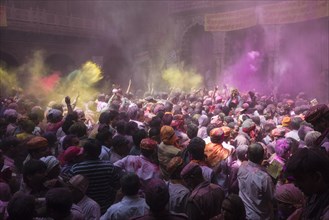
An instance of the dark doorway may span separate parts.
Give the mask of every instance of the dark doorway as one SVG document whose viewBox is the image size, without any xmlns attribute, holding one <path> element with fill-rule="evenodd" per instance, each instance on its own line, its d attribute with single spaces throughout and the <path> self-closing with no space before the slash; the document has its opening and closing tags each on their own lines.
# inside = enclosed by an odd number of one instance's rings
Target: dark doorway
<svg viewBox="0 0 329 220">
<path fill-rule="evenodd" d="M 104 57 L 104 63 L 103 68 L 104 76 L 103 83 L 105 84 L 104 86 L 110 82 L 113 84 L 119 85 L 123 88 L 127 88 L 128 83 L 132 76 L 131 73 L 130 67 L 130 63 L 127 56 L 126 55 L 124 50 L 120 46 L 114 45 L 109 45 Z"/>
<path fill-rule="evenodd" d="M 214 42 L 213 37 L 211 33 L 204 30 L 204 25 L 196 24 L 188 29 L 188 31 L 184 34 L 183 39 L 182 46 L 181 59 L 184 63 L 184 67 L 188 69 L 192 69 L 196 70 L 198 74 L 201 74 L 204 78 L 204 82 L 206 86 L 212 84 L 212 79 L 215 73 L 216 66 L 215 65 L 214 46 Z"/>
<path fill-rule="evenodd" d="M 14 68 L 19 66 L 19 64 L 18 62 L 15 58 L 15 57 L 10 54 L 0 51 L 0 67 L 2 67 L 8 69 Z"/>
<path fill-rule="evenodd" d="M 270 90 L 267 85 L 268 79 L 268 54 L 266 50 L 265 30 L 260 26 L 254 26 L 254 27 L 227 32 L 225 38 L 225 51 L 224 62 L 226 74 L 224 83 L 228 83 L 229 85 L 245 91 L 251 90 L 264 91 Z"/>
<path fill-rule="evenodd" d="M 50 74 L 55 71 L 57 71 L 63 74 L 63 75 L 67 75 L 71 72 L 75 70 L 76 66 L 75 62 L 67 55 L 65 54 L 52 54 L 45 59 L 45 63 L 46 65 L 50 70 Z"/>
</svg>

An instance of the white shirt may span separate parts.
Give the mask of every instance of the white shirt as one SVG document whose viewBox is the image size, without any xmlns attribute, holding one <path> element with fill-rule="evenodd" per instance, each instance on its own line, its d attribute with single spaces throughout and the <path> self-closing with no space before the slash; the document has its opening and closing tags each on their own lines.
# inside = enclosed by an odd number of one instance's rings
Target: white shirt
<svg viewBox="0 0 329 220">
<path fill-rule="evenodd" d="M 105 110 L 107 106 L 107 103 L 102 101 L 98 101 L 97 104 L 97 110 L 95 111 L 100 112 L 101 112 Z"/>
<path fill-rule="evenodd" d="M 299 134 L 298 136 L 298 131 L 296 130 L 292 130 L 287 133 L 285 135 L 286 138 L 290 137 L 298 141 L 300 141 Z"/>
<path fill-rule="evenodd" d="M 85 216 L 85 220 L 97 220 L 99 219 L 101 214 L 100 209 L 100 207 L 97 202 L 96 202 L 87 196 L 84 196 L 77 204 L 82 210 Z"/>
<path fill-rule="evenodd" d="M 112 147 L 110 150 L 110 160 L 109 161 L 113 164 L 117 161 L 122 159 L 122 157 L 118 154 L 112 150 Z"/>
<path fill-rule="evenodd" d="M 101 152 L 99 156 L 99 159 L 102 160 L 107 160 L 109 161 L 111 156 L 111 152 L 110 149 L 103 145 L 101 147 Z"/>
<path fill-rule="evenodd" d="M 235 149 L 234 146 L 233 146 L 228 143 L 224 141 L 222 144 L 223 147 L 230 151 L 231 155 L 233 153 Z"/>
<path fill-rule="evenodd" d="M 211 142 L 209 135 L 208 137 L 207 137 L 203 139 L 205 142 L 207 144 Z"/>
<path fill-rule="evenodd" d="M 147 159 L 145 156 L 141 155 L 136 156 L 134 155 L 128 155 L 122 159 L 115 162 L 114 165 L 119 167 L 125 170 L 123 171 L 136 173 L 142 180 L 148 180 L 152 178 L 159 178 L 160 176 L 160 170 L 158 166 Z"/>
<path fill-rule="evenodd" d="M 133 217 L 142 216 L 148 213 L 149 208 L 147 204 L 146 203 L 144 198 L 141 198 L 137 195 L 133 196 L 124 196 L 122 200 L 119 202 L 109 207 L 106 212 L 103 216 L 101 216 L 100 220 L 128 220 Z"/>
</svg>

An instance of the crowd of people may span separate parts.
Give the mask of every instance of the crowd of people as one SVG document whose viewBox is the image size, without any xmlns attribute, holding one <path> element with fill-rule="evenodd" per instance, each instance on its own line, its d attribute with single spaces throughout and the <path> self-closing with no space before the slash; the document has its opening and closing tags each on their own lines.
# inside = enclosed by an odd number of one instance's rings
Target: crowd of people
<svg viewBox="0 0 329 220">
<path fill-rule="evenodd" d="M 73 102 L 69 96 L 64 97 L 62 102 L 50 101 L 46 106 L 33 96 L 21 94 L 1 99 L 0 116 L 0 219 L 19 220 L 42 219 L 65 220 L 95 219 L 108 220 L 159 220 L 163 219 L 174 220 L 187 219 L 194 220 L 223 219 L 227 220 L 304 219 L 329 219 L 329 104 L 318 104 L 301 92 L 295 97 L 288 94 L 262 95 L 254 91 L 240 92 L 236 89 L 222 91 L 201 89 L 190 93 L 178 92 L 147 94 L 142 98 L 123 93 L 119 88 L 114 88 L 111 94 L 100 94 L 88 103 L 79 103 L 79 96 Z"/>
</svg>

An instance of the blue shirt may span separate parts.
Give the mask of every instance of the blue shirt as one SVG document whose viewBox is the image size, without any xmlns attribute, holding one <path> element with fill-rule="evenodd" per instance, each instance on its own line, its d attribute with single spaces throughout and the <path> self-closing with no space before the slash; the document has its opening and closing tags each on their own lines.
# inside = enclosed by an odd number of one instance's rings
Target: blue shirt
<svg viewBox="0 0 329 220">
<path fill-rule="evenodd" d="M 112 205 L 101 218 L 101 220 L 129 220 L 130 218 L 144 215 L 148 212 L 149 208 L 147 204 L 146 203 L 144 198 L 141 198 L 137 195 L 133 196 L 124 196 L 122 200 L 121 201 L 117 203 Z"/>
</svg>

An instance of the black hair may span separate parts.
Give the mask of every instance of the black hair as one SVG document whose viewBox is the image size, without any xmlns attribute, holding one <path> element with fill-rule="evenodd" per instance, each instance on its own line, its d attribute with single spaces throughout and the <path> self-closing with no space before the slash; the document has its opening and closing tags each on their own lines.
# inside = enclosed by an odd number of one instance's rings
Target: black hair
<svg viewBox="0 0 329 220">
<path fill-rule="evenodd" d="M 269 133 L 274 129 L 276 128 L 275 124 L 273 123 L 266 122 L 263 126 L 263 130 L 267 133 Z"/>
<path fill-rule="evenodd" d="M 22 130 L 23 131 L 27 133 L 32 134 L 32 133 L 34 130 L 36 125 L 35 124 L 32 120 L 28 119 L 23 119 L 25 120 L 19 120 L 18 124 Z"/>
<path fill-rule="evenodd" d="M 300 174 L 314 173 L 319 172 L 321 173 L 326 184 L 329 184 L 329 158 L 327 154 L 320 149 L 315 149 L 301 148 L 296 151 L 287 162 L 286 167 L 285 173 L 289 176 L 290 175 L 294 176 Z"/>
<path fill-rule="evenodd" d="M 145 199 L 152 212 L 159 212 L 165 209 L 170 197 L 169 192 L 167 185 L 163 180 L 159 179 L 151 179 L 147 184 L 145 190 Z"/>
<path fill-rule="evenodd" d="M 152 129 L 151 127 L 148 133 L 149 137 L 153 139 L 159 143 L 161 142 L 160 133 L 160 128 L 154 127 Z"/>
<path fill-rule="evenodd" d="M 140 129 L 132 135 L 134 145 L 135 145 L 137 149 L 139 149 L 141 141 L 143 141 L 141 140 L 148 137 L 148 136 L 147 132 L 143 129 Z"/>
<path fill-rule="evenodd" d="M 16 115 L 10 115 L 5 117 L 6 121 L 6 122 L 10 123 L 14 123 L 18 121 L 17 120 L 18 116 Z"/>
<path fill-rule="evenodd" d="M 156 116 L 160 118 L 161 120 L 165 114 L 166 113 L 162 110 L 159 110 L 156 114 Z"/>
<path fill-rule="evenodd" d="M 46 138 L 48 142 L 49 147 L 50 146 L 52 146 L 57 142 L 57 138 L 55 133 L 53 132 L 47 132 L 43 134 L 42 137 Z"/>
<path fill-rule="evenodd" d="M 102 124 L 109 124 L 111 121 L 110 116 L 110 112 L 105 112 L 107 111 L 103 112 L 102 112 L 99 117 L 99 123 Z"/>
<path fill-rule="evenodd" d="M 45 171 L 47 170 L 47 166 L 43 161 L 34 159 L 32 159 L 30 160 L 24 164 L 23 169 L 23 177 L 30 176 L 31 176 L 39 172 Z"/>
<path fill-rule="evenodd" d="M 186 130 L 187 136 L 191 139 L 197 137 L 198 130 L 198 126 L 193 123 L 189 123 L 187 126 L 187 132 Z"/>
<path fill-rule="evenodd" d="M 136 106 L 132 106 L 134 107 L 129 107 L 127 111 L 127 113 L 130 119 L 135 120 L 137 119 L 138 107 Z"/>
<path fill-rule="evenodd" d="M 119 134 L 125 135 L 126 133 L 126 126 L 127 122 L 124 120 L 118 120 L 120 121 L 116 121 L 114 126 L 115 126 L 116 129 Z"/>
<path fill-rule="evenodd" d="M 125 195 L 130 196 L 137 195 L 140 188 L 140 180 L 138 176 L 134 173 L 129 173 L 124 175 L 123 175 L 120 181 L 121 183 L 122 191 Z"/>
<path fill-rule="evenodd" d="M 188 152 L 191 154 L 193 159 L 198 160 L 204 160 L 205 156 L 204 153 L 205 145 L 206 145 L 204 140 L 198 137 L 195 137 L 191 139 L 190 142 L 187 147 Z"/>
<path fill-rule="evenodd" d="M 129 142 L 124 136 L 120 135 L 115 135 L 117 136 L 114 136 L 112 140 L 112 144 L 113 148 L 119 148 L 125 145 L 128 145 L 129 143 Z"/>
<path fill-rule="evenodd" d="M 66 188 L 52 188 L 47 192 L 45 196 L 46 200 L 46 206 L 48 211 L 51 210 L 57 214 L 61 213 L 61 216 L 65 217 L 69 215 L 70 215 L 73 202 L 73 200 L 72 195 L 70 190 Z"/>
<path fill-rule="evenodd" d="M 119 112 L 115 110 L 110 110 L 109 113 L 109 120 L 112 121 L 118 117 L 119 116 Z"/>
<path fill-rule="evenodd" d="M 258 116 L 252 116 L 251 118 L 254 123 L 259 126 L 260 124 L 260 117 Z"/>
<path fill-rule="evenodd" d="M 43 110 L 39 109 L 35 109 L 37 110 L 33 110 L 35 111 L 28 114 L 28 118 L 34 122 L 41 121 L 44 119 L 44 115 Z"/>
<path fill-rule="evenodd" d="M 219 127 L 217 124 L 213 123 L 211 125 L 210 123 L 207 127 L 207 135 L 210 136 L 210 131 L 215 128 Z"/>
<path fill-rule="evenodd" d="M 171 101 L 166 101 L 164 106 L 165 112 L 171 112 L 173 108 L 173 103 L 169 102 Z"/>
<path fill-rule="evenodd" d="M 255 144 L 251 144 L 248 149 L 248 159 L 252 162 L 257 163 L 255 164 L 260 164 L 262 161 L 264 157 L 264 149 L 262 145 L 258 143 L 253 143 Z"/>
<path fill-rule="evenodd" d="M 33 220 L 36 213 L 35 206 L 35 200 L 33 196 L 22 193 L 18 193 L 13 196 L 9 202 L 7 208 L 8 215 L 10 220 Z"/>
<path fill-rule="evenodd" d="M 62 145 L 63 149 L 64 150 L 65 150 L 69 147 L 74 145 L 73 140 L 75 139 L 73 138 L 78 138 L 78 136 L 73 134 L 68 134 L 70 135 L 66 135 L 63 139 Z"/>
<path fill-rule="evenodd" d="M 292 130 L 298 130 L 300 127 L 303 120 L 299 117 L 296 117 L 292 118 L 289 126 Z"/>
<path fill-rule="evenodd" d="M 172 122 L 173 118 L 172 114 L 166 114 L 162 117 L 162 121 L 163 125 L 166 125 L 170 126 L 171 122 Z"/>
<path fill-rule="evenodd" d="M 133 121 L 129 121 L 126 125 L 126 129 L 124 130 L 126 130 L 126 134 L 131 136 L 132 135 L 138 130 L 138 125 L 137 123 Z"/>
<path fill-rule="evenodd" d="M 224 120 L 228 125 L 230 122 L 234 122 L 234 119 L 233 118 L 229 116 L 225 116 L 224 119 Z"/>
<path fill-rule="evenodd" d="M 125 122 L 129 122 L 130 119 L 127 113 L 128 112 L 119 112 L 118 119 L 120 120 L 124 120 Z"/>
<path fill-rule="evenodd" d="M 151 122 L 150 120 L 149 125 L 151 128 L 156 127 L 160 128 L 161 126 L 162 121 L 160 117 L 154 116 L 156 117 L 152 117 Z"/>
<path fill-rule="evenodd" d="M 226 106 L 224 106 L 222 107 L 222 111 L 227 117 L 230 111 L 230 107 Z"/>
<path fill-rule="evenodd" d="M 85 136 L 87 133 L 87 126 L 82 122 L 76 122 L 70 126 L 69 130 L 69 134 L 73 134 L 78 136 L 79 138 Z"/>
<path fill-rule="evenodd" d="M 223 200 L 227 200 L 230 204 L 232 208 L 234 211 L 234 216 L 237 217 L 237 220 L 243 220 L 247 217 L 246 216 L 245 206 L 242 200 L 238 195 L 234 194 L 230 194 Z"/>
<path fill-rule="evenodd" d="M 0 143 L 0 149 L 4 150 L 2 151 L 6 151 L 8 150 L 12 147 L 16 147 L 20 144 L 20 140 L 16 137 L 12 136 L 8 137 L 7 137 L 3 139 Z"/>
<path fill-rule="evenodd" d="M 108 128 L 110 127 L 108 127 L 103 129 L 102 129 L 99 131 L 98 132 L 96 135 L 96 138 L 103 146 L 107 140 L 108 141 L 111 137 L 112 139 L 113 135 Z"/>
<path fill-rule="evenodd" d="M 101 152 L 101 145 L 99 141 L 95 139 L 88 138 L 86 142 L 85 142 L 83 146 L 84 152 L 86 155 L 92 158 L 98 158 Z"/>
</svg>

